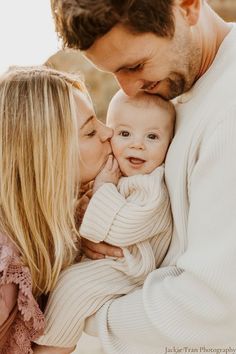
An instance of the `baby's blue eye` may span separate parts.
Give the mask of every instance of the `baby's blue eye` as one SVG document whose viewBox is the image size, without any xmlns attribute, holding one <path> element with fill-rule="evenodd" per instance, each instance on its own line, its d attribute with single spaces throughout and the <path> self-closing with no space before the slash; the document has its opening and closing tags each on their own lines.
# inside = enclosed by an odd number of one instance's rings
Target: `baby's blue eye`
<svg viewBox="0 0 236 354">
<path fill-rule="evenodd" d="M 118 134 L 123 137 L 127 137 L 131 134 L 127 131 L 122 131 Z"/>
<path fill-rule="evenodd" d="M 158 138 L 157 134 L 151 133 L 149 135 L 148 133 L 148 137 L 147 135 L 148 139 L 154 140 L 158 139 Z"/>
</svg>

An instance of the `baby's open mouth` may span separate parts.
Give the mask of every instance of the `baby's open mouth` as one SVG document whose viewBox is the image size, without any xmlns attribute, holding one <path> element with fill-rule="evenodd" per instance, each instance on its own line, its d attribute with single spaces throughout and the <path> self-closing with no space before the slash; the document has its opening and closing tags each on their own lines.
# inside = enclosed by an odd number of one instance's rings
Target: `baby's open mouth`
<svg viewBox="0 0 236 354">
<path fill-rule="evenodd" d="M 135 165 L 139 165 L 145 163 L 145 160 L 144 160 L 140 158 L 133 157 L 129 157 L 128 159 L 131 164 Z"/>
</svg>

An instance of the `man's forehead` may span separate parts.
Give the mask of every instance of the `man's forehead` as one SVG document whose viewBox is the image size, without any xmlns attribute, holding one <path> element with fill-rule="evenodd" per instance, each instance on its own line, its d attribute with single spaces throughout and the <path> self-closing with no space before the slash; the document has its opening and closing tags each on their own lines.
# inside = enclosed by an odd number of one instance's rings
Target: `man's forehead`
<svg viewBox="0 0 236 354">
<path fill-rule="evenodd" d="M 105 57 L 106 56 L 101 57 L 96 55 L 96 53 L 93 55 L 87 52 L 84 52 L 85 57 L 99 70 L 104 71 L 108 71 L 114 74 L 115 74 L 122 70 L 126 68 L 131 67 L 140 62 L 142 57 L 141 56 L 137 58 L 137 55 L 132 58 L 127 58 L 125 53 L 117 58 L 113 59 L 114 57 L 112 53 L 109 56 Z"/>
<path fill-rule="evenodd" d="M 97 39 L 94 43 L 88 50 L 84 51 L 84 54 L 87 58 L 90 61 L 99 69 L 105 71 L 109 71 L 115 73 L 123 69 L 134 65 L 142 60 L 144 55 L 143 51 L 139 48 L 148 47 L 147 37 L 154 36 L 150 33 L 134 34 L 132 33 L 122 26 L 115 26 L 115 27 L 101 38 Z"/>
</svg>

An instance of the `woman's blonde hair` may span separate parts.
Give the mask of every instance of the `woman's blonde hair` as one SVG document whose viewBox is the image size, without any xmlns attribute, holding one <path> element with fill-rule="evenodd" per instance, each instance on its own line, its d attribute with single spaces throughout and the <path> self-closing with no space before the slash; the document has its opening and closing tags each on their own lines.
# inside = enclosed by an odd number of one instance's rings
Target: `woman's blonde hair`
<svg viewBox="0 0 236 354">
<path fill-rule="evenodd" d="M 0 231 L 8 235 L 18 248 L 21 254 L 24 264 L 29 267 L 32 276 L 33 286 L 33 292 L 36 296 L 50 291 L 54 286 L 62 269 L 73 262 L 76 251 L 76 232 L 74 217 L 74 206 L 77 195 L 78 165 L 78 131 L 74 93 L 76 89 L 86 92 L 83 82 L 76 76 L 63 73 L 44 67 L 14 67 L 0 77 L 0 223 Z"/>
</svg>

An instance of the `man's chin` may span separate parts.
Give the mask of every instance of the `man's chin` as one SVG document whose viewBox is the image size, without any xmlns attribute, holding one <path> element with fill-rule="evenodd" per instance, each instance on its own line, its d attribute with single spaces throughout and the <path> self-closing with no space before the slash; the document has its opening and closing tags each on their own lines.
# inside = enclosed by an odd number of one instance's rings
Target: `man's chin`
<svg viewBox="0 0 236 354">
<path fill-rule="evenodd" d="M 169 78 L 164 81 L 162 87 L 161 85 L 157 93 L 159 96 L 166 100 L 171 100 L 181 95 L 185 92 L 187 91 L 186 86 L 186 81 L 183 75 L 177 74 L 176 74 L 173 79 Z"/>
<path fill-rule="evenodd" d="M 182 94 L 184 92 L 176 93 L 178 92 L 171 93 L 173 92 L 164 92 L 148 93 L 147 91 L 147 94 L 154 95 L 158 96 L 167 101 L 171 100 Z"/>
</svg>

